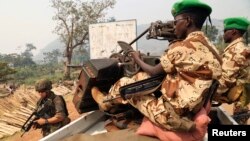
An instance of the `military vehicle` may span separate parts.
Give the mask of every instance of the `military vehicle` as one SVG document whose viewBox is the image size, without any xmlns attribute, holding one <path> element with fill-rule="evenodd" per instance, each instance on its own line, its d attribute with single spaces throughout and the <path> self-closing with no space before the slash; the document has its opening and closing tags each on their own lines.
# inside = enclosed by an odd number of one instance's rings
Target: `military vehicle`
<svg viewBox="0 0 250 141">
<path fill-rule="evenodd" d="M 118 41 L 119 46 L 121 47 L 121 51 L 117 53 L 112 54 L 110 58 L 96 59 L 91 59 L 84 64 L 78 78 L 78 84 L 76 88 L 73 100 L 76 110 L 83 115 L 79 118 L 53 133 L 41 139 L 40 141 L 51 141 L 58 140 L 77 134 L 83 133 L 91 135 L 108 132 L 105 126 L 108 120 L 112 119 L 113 124 L 120 129 L 125 129 L 130 127 L 122 122 L 130 118 L 134 119 L 136 118 L 140 118 L 138 112 L 130 106 L 118 107 L 120 109 L 113 113 L 109 113 L 103 112 L 98 110 L 99 108 L 97 104 L 92 97 L 90 91 L 93 86 L 96 86 L 101 89 L 101 91 L 108 93 L 109 89 L 117 80 L 123 76 L 131 76 L 139 71 L 140 71 L 140 67 L 134 62 L 133 58 L 129 56 L 129 53 L 134 50 L 130 46 L 146 33 L 148 33 L 147 37 L 148 39 L 152 38 L 157 39 L 162 38 L 170 41 L 175 37 L 171 34 L 173 26 L 171 22 L 163 23 L 158 21 L 150 25 L 151 26 L 135 39 L 132 42 L 128 43 L 122 41 Z M 212 107 L 210 116 L 212 120 L 211 124 L 215 124 L 238 125 L 233 118 L 227 114 L 225 110 L 221 106 Z M 144 61 L 145 62 L 151 65 L 155 65 L 159 63 L 159 57 L 155 56 L 149 56 L 142 54 L 141 56 Z M 155 81 L 155 85 L 143 85 L 144 89 L 149 89 L 155 91 L 154 86 L 158 84 L 158 81 Z M 156 79 L 157 80 L 161 80 L 162 78 L 157 76 Z M 141 87 L 137 87 L 134 89 L 140 89 L 142 86 Z M 132 89 L 125 89 L 133 91 L 134 86 Z M 105 100 L 108 101 L 113 98 Z M 205 136 L 204 140 L 207 140 Z M 210 100 L 210 97 L 207 99 Z"/>
</svg>

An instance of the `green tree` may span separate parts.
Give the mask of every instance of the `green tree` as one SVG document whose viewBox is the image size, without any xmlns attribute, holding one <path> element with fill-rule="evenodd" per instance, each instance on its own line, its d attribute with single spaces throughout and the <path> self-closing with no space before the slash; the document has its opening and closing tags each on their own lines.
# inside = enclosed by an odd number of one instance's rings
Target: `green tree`
<svg viewBox="0 0 250 141">
<path fill-rule="evenodd" d="M 64 56 L 64 64 L 65 70 L 64 75 L 65 79 L 69 79 L 70 77 L 70 68 L 66 66 L 70 64 L 71 64 L 71 60 L 73 55 L 73 50 L 77 47 L 83 46 L 89 42 L 87 42 L 88 38 L 88 25 L 91 24 L 100 22 L 104 21 L 104 20 L 106 13 L 105 13 L 109 8 L 113 8 L 114 4 L 115 4 L 115 0 L 100 0 L 84 1 L 84 2 L 77 0 L 51 0 L 52 4 L 52 7 L 55 8 L 56 13 L 53 19 L 57 22 L 57 26 L 55 28 L 54 32 L 59 35 L 60 39 L 64 43 L 65 47 Z"/>
<path fill-rule="evenodd" d="M 33 44 L 29 43 L 28 44 L 27 42 L 25 51 L 20 54 L 26 58 L 32 58 L 33 57 L 32 50 L 35 50 L 36 48 Z"/>
<path fill-rule="evenodd" d="M 60 56 L 61 58 L 62 53 L 58 50 L 60 49 L 56 49 L 50 52 L 45 52 L 43 53 L 44 57 L 44 63 L 47 64 L 58 64 L 58 60 Z"/>
<path fill-rule="evenodd" d="M 202 30 L 211 41 L 215 42 L 217 38 L 218 34 L 218 29 L 214 26 L 206 25 L 208 26 L 204 26 L 203 25 Z"/>
<path fill-rule="evenodd" d="M 223 53 L 225 46 L 226 48 L 226 43 L 224 42 L 223 35 L 219 35 L 216 43 L 215 42 L 215 46 L 216 46 L 220 53 L 221 55 Z"/>
<path fill-rule="evenodd" d="M 249 44 L 250 42 L 250 26 L 249 26 L 247 31 L 244 36 L 245 40 L 246 38 L 246 43 Z"/>
<path fill-rule="evenodd" d="M 9 65 L 5 62 L 0 62 L 0 81 L 4 82 L 9 79 L 11 78 L 9 76 L 12 74 L 16 73 L 16 70 L 8 66 Z"/>
</svg>

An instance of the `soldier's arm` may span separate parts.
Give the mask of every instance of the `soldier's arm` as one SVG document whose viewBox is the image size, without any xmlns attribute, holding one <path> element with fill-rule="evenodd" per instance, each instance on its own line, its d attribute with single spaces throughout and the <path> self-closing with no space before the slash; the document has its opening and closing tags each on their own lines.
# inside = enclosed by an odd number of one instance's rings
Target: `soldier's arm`
<svg viewBox="0 0 250 141">
<path fill-rule="evenodd" d="M 64 108 L 65 106 L 62 98 L 58 96 L 54 99 L 55 106 L 56 112 L 56 113 L 53 117 L 46 119 L 49 121 L 46 121 L 50 124 L 57 123 L 62 121 L 67 117 L 66 112 Z"/>
<path fill-rule="evenodd" d="M 240 52 L 228 52 L 226 53 L 230 53 L 232 58 L 225 58 L 223 59 L 223 63 L 222 70 L 223 68 L 222 78 L 225 82 L 225 86 L 230 87 L 232 87 L 229 85 L 234 85 L 236 82 L 237 77 L 238 77 L 243 74 L 238 73 L 240 72 L 239 71 L 247 67 L 248 63 L 246 63 L 247 61 L 246 55 L 247 49 L 246 51 L 245 49 Z"/>
<path fill-rule="evenodd" d="M 144 71 L 150 75 L 152 76 L 155 75 L 164 73 L 164 71 L 160 63 L 155 66 L 152 66 L 144 62 L 140 57 L 139 52 L 132 52 L 131 54 L 135 61 L 142 69 Z"/>
</svg>

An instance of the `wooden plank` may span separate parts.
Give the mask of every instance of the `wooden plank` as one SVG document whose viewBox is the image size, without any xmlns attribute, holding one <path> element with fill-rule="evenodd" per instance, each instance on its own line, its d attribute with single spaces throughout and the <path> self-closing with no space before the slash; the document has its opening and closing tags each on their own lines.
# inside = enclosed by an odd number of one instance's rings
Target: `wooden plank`
<svg viewBox="0 0 250 141">
<path fill-rule="evenodd" d="M 1 140 L 4 136 L 5 135 L 1 135 L 0 133 L 0 138 Z"/>
<path fill-rule="evenodd" d="M 2 121 L 14 126 L 18 127 L 22 127 L 23 123 L 24 122 L 17 121 L 12 119 L 0 118 L 0 121 Z"/>
<path fill-rule="evenodd" d="M 14 111 L 13 113 L 21 115 L 27 118 L 28 116 L 29 118 L 30 114 L 23 112 L 18 109 L 19 110 Z"/>
<path fill-rule="evenodd" d="M 20 131 L 20 129 L 16 130 L 13 129 L 8 127 L 2 126 L 1 125 L 0 129 L 2 129 L 8 132 L 13 132 Z"/>
<path fill-rule="evenodd" d="M 21 119 L 18 117 L 16 116 L 18 115 L 8 114 L 10 113 L 5 113 L 2 115 L 8 118 L 15 119 L 16 120 L 24 123 L 26 120 L 25 119 Z"/>
<path fill-rule="evenodd" d="M 29 116 L 25 116 L 19 113 L 16 113 L 15 111 L 11 113 L 14 115 L 15 115 L 16 118 L 20 118 L 22 120 L 26 121 L 28 117 Z"/>
<path fill-rule="evenodd" d="M 5 110 L 10 111 L 11 111 L 11 108 L 7 106 L 10 105 L 5 103 L 6 102 L 1 102 L 0 104 Z"/>
<path fill-rule="evenodd" d="M 21 128 L 10 125 L 4 123 L 0 123 L 0 126 L 3 127 L 16 131 L 20 131 Z"/>
<path fill-rule="evenodd" d="M 21 108 L 20 106 L 20 110 L 26 113 L 30 114 L 34 111 L 32 110 L 27 108 L 22 106 Z"/>
<path fill-rule="evenodd" d="M 16 132 L 11 131 L 7 130 L 9 129 L 3 128 L 1 126 L 0 131 L 9 135 L 12 135 Z"/>
</svg>

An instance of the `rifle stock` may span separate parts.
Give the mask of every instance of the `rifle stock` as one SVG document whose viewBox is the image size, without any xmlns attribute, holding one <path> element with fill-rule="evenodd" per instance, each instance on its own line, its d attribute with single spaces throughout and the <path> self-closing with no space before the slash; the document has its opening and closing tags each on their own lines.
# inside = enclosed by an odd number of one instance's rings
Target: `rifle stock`
<svg viewBox="0 0 250 141">
<path fill-rule="evenodd" d="M 212 84 L 209 89 L 208 93 L 205 97 L 203 107 L 205 107 L 209 101 L 210 102 L 211 102 L 213 97 L 216 92 L 217 89 L 219 85 L 219 82 L 217 80 L 213 80 Z"/>
</svg>

